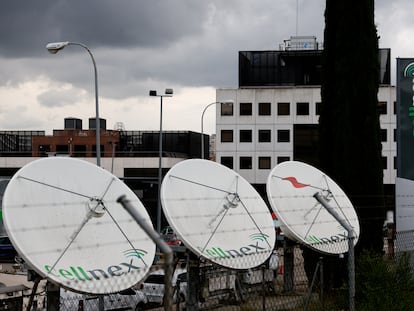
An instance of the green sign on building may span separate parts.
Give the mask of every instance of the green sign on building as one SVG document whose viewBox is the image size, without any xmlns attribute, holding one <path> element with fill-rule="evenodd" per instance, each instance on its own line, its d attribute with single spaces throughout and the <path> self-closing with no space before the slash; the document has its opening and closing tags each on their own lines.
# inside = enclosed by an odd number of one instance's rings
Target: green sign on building
<svg viewBox="0 0 414 311">
<path fill-rule="evenodd" d="M 414 180 L 414 58 L 397 58 L 397 177 Z"/>
</svg>

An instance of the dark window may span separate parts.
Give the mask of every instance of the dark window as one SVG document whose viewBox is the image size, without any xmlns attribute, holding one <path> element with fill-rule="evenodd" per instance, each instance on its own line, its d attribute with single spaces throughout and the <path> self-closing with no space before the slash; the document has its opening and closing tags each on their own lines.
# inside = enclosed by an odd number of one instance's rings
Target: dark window
<svg viewBox="0 0 414 311">
<path fill-rule="evenodd" d="M 293 144 L 293 153 L 294 157 L 293 160 L 301 161 L 316 166 L 319 164 L 318 145 L 319 137 L 318 124 L 295 124 L 293 130 L 293 136 L 292 140 Z"/>
<path fill-rule="evenodd" d="M 266 102 L 264 103 L 259 103 L 259 115 L 271 115 L 271 103 Z"/>
<path fill-rule="evenodd" d="M 223 157 L 221 157 L 221 163 L 222 165 L 227 167 L 231 169 L 233 169 L 233 157 L 225 156 Z"/>
<path fill-rule="evenodd" d="M 277 141 L 280 142 L 290 142 L 290 130 L 278 130 L 277 133 Z"/>
<path fill-rule="evenodd" d="M 278 157 L 277 158 L 277 164 L 288 161 L 290 161 L 290 157 L 286 156 L 280 156 Z"/>
<path fill-rule="evenodd" d="M 382 142 L 386 142 L 387 140 L 387 129 L 382 129 L 380 130 L 381 140 Z"/>
<path fill-rule="evenodd" d="M 321 102 L 316 102 L 315 105 L 315 113 L 316 115 L 320 115 L 321 109 Z"/>
<path fill-rule="evenodd" d="M 382 167 L 385 171 L 387 168 L 387 157 L 383 157 L 381 158 L 382 162 Z"/>
<path fill-rule="evenodd" d="M 56 145 L 56 153 L 60 154 L 64 153 L 62 154 L 67 154 L 69 151 L 69 145 L 65 144 L 66 145 Z"/>
<path fill-rule="evenodd" d="M 240 169 L 252 169 L 252 157 L 242 157 L 244 156 L 240 157 Z"/>
<path fill-rule="evenodd" d="M 252 142 L 252 130 L 240 130 L 240 142 Z"/>
<path fill-rule="evenodd" d="M 240 103 L 240 116 L 251 116 L 252 114 L 252 103 Z"/>
<path fill-rule="evenodd" d="M 305 102 L 299 102 L 297 103 L 296 104 L 296 114 L 299 115 L 303 116 L 305 115 L 309 115 L 309 103 Z"/>
<path fill-rule="evenodd" d="M 397 103 L 395 100 L 393 103 L 393 113 L 394 115 L 397 114 Z"/>
<path fill-rule="evenodd" d="M 165 281 L 163 280 L 165 279 L 164 275 L 160 274 L 152 274 L 154 275 L 149 275 L 147 279 L 146 278 L 145 283 L 156 284 L 164 284 Z"/>
<path fill-rule="evenodd" d="M 271 167 L 271 158 L 269 157 L 259 157 L 258 160 L 258 165 L 259 169 L 270 169 Z"/>
<path fill-rule="evenodd" d="M 233 130 L 221 130 L 221 142 L 233 142 Z"/>
<path fill-rule="evenodd" d="M 47 153 L 51 152 L 50 151 L 50 145 L 39 145 L 38 148 L 39 156 L 47 156 Z"/>
<path fill-rule="evenodd" d="M 224 116 L 232 116 L 233 114 L 233 104 L 231 103 L 221 103 L 221 115 Z"/>
<path fill-rule="evenodd" d="M 124 176 L 127 177 L 141 177 L 139 178 L 146 177 L 156 177 L 158 174 L 158 169 L 156 168 L 125 168 L 124 171 Z M 126 179 L 128 180 L 132 180 L 132 178 L 130 179 Z"/>
<path fill-rule="evenodd" d="M 86 155 L 86 145 L 74 145 L 74 150 L 73 148 L 72 155 L 75 157 L 85 157 Z"/>
<path fill-rule="evenodd" d="M 290 103 L 286 102 L 279 102 L 278 105 L 278 110 L 277 114 L 281 116 L 284 115 L 290 115 Z"/>
<path fill-rule="evenodd" d="M 271 142 L 271 130 L 259 130 L 258 133 L 258 141 L 261 142 Z"/>
<path fill-rule="evenodd" d="M 379 114 L 383 115 L 387 114 L 387 102 L 381 101 L 379 102 L 378 103 L 378 110 Z"/>
<path fill-rule="evenodd" d="M 397 169 L 397 157 L 393 157 L 393 160 L 394 164 L 393 162 L 394 168 L 395 169 Z"/>
</svg>

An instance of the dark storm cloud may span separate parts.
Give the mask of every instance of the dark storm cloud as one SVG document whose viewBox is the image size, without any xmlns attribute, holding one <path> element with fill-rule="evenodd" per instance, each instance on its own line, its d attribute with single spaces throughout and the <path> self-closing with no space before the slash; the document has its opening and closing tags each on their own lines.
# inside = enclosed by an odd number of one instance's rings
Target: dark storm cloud
<svg viewBox="0 0 414 311">
<path fill-rule="evenodd" d="M 25 1 L 19 0 L 12 1 L 2 1 L 0 5 L 0 18 L 2 27 L 0 29 L 0 55 L 11 57 L 21 57 L 41 53 L 39 47 L 51 41 L 76 41 L 86 42 L 95 48 L 109 46 L 123 47 L 134 46 L 165 46 L 182 37 L 193 35 L 201 30 L 203 19 L 206 13 L 206 2 L 202 1 L 183 0 L 179 1 L 165 1 L 157 0 L 145 1 L 123 0 L 56 0 Z"/>
<path fill-rule="evenodd" d="M 182 87 L 195 86 L 236 87 L 238 78 L 238 50 L 278 49 L 281 42 L 299 31 L 299 35 L 316 35 L 322 41 L 324 0 L 300 1 L 300 10 L 296 10 L 294 1 L 276 0 L 103 0 L 44 0 L 32 1 L 14 0 L 0 2 L 0 81 L 0 85 L 14 85 L 43 76 L 54 81 L 72 84 L 76 89 L 93 93 L 92 70 L 89 56 L 79 47 L 69 47 L 55 55 L 48 54 L 44 46 L 49 42 L 60 41 L 82 42 L 90 48 L 96 60 L 99 79 L 99 94 L 103 96 L 118 99 L 147 94 L 149 88 Z M 47 106 L 54 102 L 49 94 L 37 97 L 41 103 Z"/>
<path fill-rule="evenodd" d="M 53 56 L 44 48 L 47 43 L 57 41 L 79 42 L 89 46 L 97 63 L 100 104 L 104 108 L 111 104 L 111 112 L 106 112 L 108 119 L 117 114 L 117 121 L 125 121 L 135 124 L 140 116 L 144 124 L 150 117 L 139 112 L 132 117 L 131 113 L 119 114 L 122 109 L 129 111 L 146 102 L 152 102 L 148 95 L 150 89 L 161 91 L 168 87 L 174 88 L 174 102 L 180 97 L 186 102 L 194 101 L 201 106 L 214 101 L 212 89 L 225 87 L 238 88 L 238 52 L 249 50 L 277 50 L 282 42 L 292 36 L 316 36 L 318 42 L 323 43 L 325 0 L 109 0 L 0 0 L 0 122 L 3 128 L 29 128 L 44 122 L 44 127 L 50 127 L 49 122 L 71 115 L 77 115 L 82 103 L 94 102 L 94 79 L 90 56 L 80 46 L 71 46 Z M 411 57 L 413 53 L 411 41 L 413 30 L 410 13 L 414 10 L 414 0 L 375 0 L 375 13 L 381 47 L 392 48 L 393 67 L 395 57 Z M 177 125 L 185 126 L 181 119 L 177 118 Z M 86 115 L 91 116 L 88 104 Z M 189 119 L 200 119 L 198 115 Z M 183 106 L 181 111 L 188 109 Z"/>
</svg>

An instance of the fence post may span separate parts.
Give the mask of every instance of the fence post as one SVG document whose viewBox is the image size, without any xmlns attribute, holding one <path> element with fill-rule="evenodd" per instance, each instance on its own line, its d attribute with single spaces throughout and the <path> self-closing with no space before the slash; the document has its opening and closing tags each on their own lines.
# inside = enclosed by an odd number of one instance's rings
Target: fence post
<svg viewBox="0 0 414 311">
<path fill-rule="evenodd" d="M 284 292 L 288 293 L 293 292 L 294 284 L 294 249 L 293 244 L 290 240 L 285 237 L 284 242 L 284 271 L 283 275 L 284 285 Z"/>
<path fill-rule="evenodd" d="M 323 257 L 320 257 L 319 261 L 320 265 L 320 300 L 322 305 L 322 309 L 323 311 L 325 310 L 324 305 L 324 280 L 323 261 Z"/>
<path fill-rule="evenodd" d="M 192 252 L 188 250 L 187 257 L 187 273 L 188 277 L 187 280 L 188 284 L 187 289 L 188 296 L 187 294 L 186 309 L 188 311 L 198 311 L 199 309 L 198 300 L 199 302 L 199 283 L 200 285 L 199 276 L 199 261 L 197 256 Z"/>
<path fill-rule="evenodd" d="M 355 311 L 355 275 L 354 240 L 355 236 L 354 235 L 353 228 L 342 218 L 339 215 L 328 203 L 320 193 L 315 193 L 314 198 L 334 217 L 339 223 L 343 228 L 345 228 L 348 234 L 348 267 L 349 289 L 349 311 Z"/>
<path fill-rule="evenodd" d="M 60 287 L 49 281 L 47 281 L 46 285 L 47 303 L 46 310 L 49 311 L 59 311 L 60 309 L 59 301 L 60 299 Z"/>
<path fill-rule="evenodd" d="M 169 311 L 173 311 L 173 296 L 172 282 L 173 266 L 172 268 L 173 260 L 173 252 L 171 248 L 165 242 L 159 234 L 147 223 L 143 219 L 138 212 L 126 197 L 125 195 L 121 195 L 117 200 L 129 213 L 150 238 L 151 238 L 165 256 L 164 263 L 165 275 L 164 298 L 164 310 Z"/>
</svg>

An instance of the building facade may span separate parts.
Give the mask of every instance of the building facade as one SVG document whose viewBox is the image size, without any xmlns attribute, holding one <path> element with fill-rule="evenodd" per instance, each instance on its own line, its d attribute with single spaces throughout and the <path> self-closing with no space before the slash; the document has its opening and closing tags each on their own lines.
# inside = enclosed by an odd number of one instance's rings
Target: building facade
<svg viewBox="0 0 414 311">
<path fill-rule="evenodd" d="M 239 87 L 232 89 L 216 89 L 216 98 L 218 102 L 233 100 L 234 105 L 222 104 L 216 113 L 216 161 L 235 170 L 264 194 L 267 177 L 274 166 L 284 161 L 291 160 L 301 161 L 314 165 L 318 164 L 317 146 L 318 140 L 318 124 L 321 99 L 321 58 L 322 52 L 311 37 L 308 43 L 294 45 L 299 49 L 292 50 L 290 44 L 288 49 L 277 51 L 247 51 L 239 52 Z M 396 91 L 394 86 L 390 85 L 390 49 L 381 49 L 379 55 L 381 66 L 380 88 L 378 94 L 378 111 L 380 116 L 384 178 L 384 184 L 393 191 L 396 173 Z M 300 49 L 301 45 L 311 47 L 306 49 Z"/>
<path fill-rule="evenodd" d="M 106 129 L 106 121 L 101 119 L 100 139 L 101 145 L 101 167 L 112 173 L 126 183 L 137 195 L 147 209 L 154 223 L 156 219 L 156 211 L 158 196 L 158 173 L 160 168 L 159 145 L 160 132 L 156 131 L 139 131 L 119 129 L 115 130 Z M 7 181 L 23 166 L 42 157 L 60 156 L 75 157 L 96 164 L 96 134 L 94 118 L 89 120 L 89 129 L 83 129 L 81 120 L 76 118 L 65 118 L 65 129 L 54 129 L 52 135 L 45 135 L 45 131 L 0 131 L 0 200 L 2 194 L 1 189 L 2 181 Z M 172 166 L 183 160 L 193 158 L 201 158 L 201 141 L 202 134 L 189 131 L 164 131 L 162 143 L 162 158 L 161 165 L 163 177 Z M 209 142 L 209 136 L 204 134 L 204 143 L 208 146 Z M 209 148 L 205 147 L 206 157 L 207 159 Z"/>
</svg>

